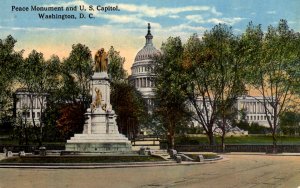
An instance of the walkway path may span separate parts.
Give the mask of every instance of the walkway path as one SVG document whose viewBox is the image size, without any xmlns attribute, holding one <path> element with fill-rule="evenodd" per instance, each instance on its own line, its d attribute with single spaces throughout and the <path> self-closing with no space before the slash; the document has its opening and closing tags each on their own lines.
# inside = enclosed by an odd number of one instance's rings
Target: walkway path
<svg viewBox="0 0 300 188">
<path fill-rule="evenodd" d="M 28 188 L 53 187 L 57 188 L 68 187 L 76 188 L 83 187 L 95 188 L 102 187 L 143 187 L 147 188 L 160 187 L 213 187 L 231 187 L 285 187 L 292 187 L 297 188 L 300 184 L 300 156 L 280 156 L 250 155 L 244 154 L 242 155 L 223 155 L 227 160 L 220 162 L 209 164 L 204 164 L 188 166 L 174 166 L 130 168 L 90 169 L 4 169 L 0 169 L 0 188 L 12 188 L 17 187 Z"/>
</svg>

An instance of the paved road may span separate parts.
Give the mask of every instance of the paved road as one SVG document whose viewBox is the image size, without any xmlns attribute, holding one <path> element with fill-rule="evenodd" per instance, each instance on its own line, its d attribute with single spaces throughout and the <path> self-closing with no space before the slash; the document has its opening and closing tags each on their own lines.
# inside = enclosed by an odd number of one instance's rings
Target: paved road
<svg viewBox="0 0 300 188">
<path fill-rule="evenodd" d="M 300 156 L 274 156 L 252 155 L 223 155 L 227 160 L 218 163 L 186 166 L 149 167 L 129 168 L 93 169 L 70 169 L 72 170 L 63 169 L 0 169 L 0 188 L 22 187 L 23 188 L 44 188 L 48 187 L 59 188 L 63 187 L 78 188 L 131 187 L 140 187 L 144 188 L 161 187 L 211 187 L 215 188 L 228 187 L 271 187 L 298 188 L 300 185 Z"/>
</svg>

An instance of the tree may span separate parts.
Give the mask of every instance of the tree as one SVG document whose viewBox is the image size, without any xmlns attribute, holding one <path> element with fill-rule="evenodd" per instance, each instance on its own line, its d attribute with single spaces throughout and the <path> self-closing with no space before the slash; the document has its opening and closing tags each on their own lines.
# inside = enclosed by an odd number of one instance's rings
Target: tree
<svg viewBox="0 0 300 188">
<path fill-rule="evenodd" d="M 143 123 L 146 118 L 147 114 L 146 104 L 141 95 L 134 87 L 126 83 L 119 82 L 121 83 L 116 83 L 112 84 L 111 101 L 113 108 L 116 112 L 117 116 L 117 124 L 120 132 L 126 135 L 131 139 L 137 135 L 139 128 L 138 126 Z"/>
<path fill-rule="evenodd" d="M 85 109 L 89 107 L 91 101 L 90 92 L 90 87 L 89 82 L 93 72 L 92 69 L 92 55 L 90 49 L 86 46 L 82 44 L 78 43 L 80 44 L 72 45 L 72 50 L 70 53 L 68 58 L 64 61 L 63 66 L 63 72 L 64 76 L 63 77 L 68 84 L 64 85 L 67 87 L 66 90 L 71 89 L 72 93 L 75 94 L 74 92 L 78 92 L 78 95 L 75 100 L 79 100 L 80 102 L 84 104 Z M 73 87 L 75 82 L 77 86 L 73 89 L 67 86 L 73 85 Z M 74 94 L 73 97 L 75 97 Z"/>
<path fill-rule="evenodd" d="M 59 141 L 65 141 L 64 138 L 65 135 L 58 129 L 57 122 L 58 121 L 60 116 L 61 116 L 60 112 L 62 104 L 51 103 L 53 102 L 48 100 L 47 104 L 47 108 L 45 110 L 44 114 L 44 118 L 43 137 L 43 141 L 52 141 L 50 142 Z"/>
<path fill-rule="evenodd" d="M 59 85 L 61 85 L 56 89 L 58 90 L 54 90 L 51 96 L 51 99 L 53 103 L 61 104 L 68 103 L 76 103 L 80 94 L 81 91 L 75 79 L 68 71 L 67 67 L 63 65 L 62 68 L 61 77 Z"/>
<path fill-rule="evenodd" d="M 249 127 L 248 132 L 250 134 L 262 134 L 266 135 L 264 134 L 269 134 L 270 132 L 269 128 L 258 124 L 259 123 L 252 122 Z"/>
<path fill-rule="evenodd" d="M 117 115 L 117 124 L 120 132 L 126 135 L 130 139 L 134 138 L 138 134 L 139 126 L 144 123 L 147 115 L 146 104 L 141 95 L 134 87 L 128 84 L 127 79 L 127 73 L 123 67 L 126 58 L 120 56 L 120 52 L 116 51 L 112 46 L 108 52 L 109 65 L 108 66 L 108 73 L 111 79 L 111 103 Z"/>
<path fill-rule="evenodd" d="M 17 41 L 10 35 L 3 39 L 5 40 L 0 39 L 0 91 L 0 119 L 2 122 L 2 119 L 7 119 L 6 117 L 10 115 L 11 115 L 12 101 L 13 97 L 12 96 L 13 91 L 13 87 L 16 82 L 16 77 L 18 69 L 17 68 L 22 60 L 22 55 L 23 51 L 17 52 L 14 49 L 15 45 Z"/>
<path fill-rule="evenodd" d="M 161 50 L 163 55 L 156 57 L 155 63 L 156 61 L 155 74 L 156 72 L 155 84 L 155 113 L 160 116 L 159 121 L 160 119 L 162 125 L 166 128 L 168 141 L 170 148 L 174 148 L 175 128 L 181 124 L 186 123 L 186 119 L 188 112 L 185 101 L 186 101 L 182 87 L 184 86 L 184 79 L 182 79 L 182 65 L 183 47 L 181 41 L 179 37 L 169 37 L 166 42 L 162 44 Z"/>
<path fill-rule="evenodd" d="M 300 114 L 292 111 L 286 111 L 280 115 L 280 121 L 279 126 L 283 133 L 289 135 L 296 135 L 296 133 L 299 133 L 300 129 Z"/>
<path fill-rule="evenodd" d="M 66 104 L 61 107 L 59 111 L 60 112 L 60 116 L 58 120 L 57 121 L 57 127 L 58 129 L 65 139 L 68 139 L 76 133 L 82 132 L 83 130 L 83 126 L 85 122 L 85 115 L 84 117 L 85 110 L 84 106 L 82 103 L 79 103 L 75 104 Z"/>
<path fill-rule="evenodd" d="M 158 110 L 154 110 L 153 113 L 149 114 L 148 112 L 146 119 L 143 124 L 143 128 L 144 128 L 149 131 L 158 138 L 159 137 L 163 136 L 167 136 L 167 129 L 164 125 L 163 127 L 163 121 L 162 116 L 159 112 Z"/>
<path fill-rule="evenodd" d="M 247 131 L 249 130 L 249 126 L 250 126 L 246 118 L 247 114 L 247 113 L 246 109 L 242 109 L 239 111 L 236 112 L 239 113 L 241 117 L 240 121 L 238 123 L 236 119 L 234 120 L 233 125 L 238 127 L 243 130 Z"/>
<path fill-rule="evenodd" d="M 218 121 L 217 119 L 216 125 L 221 131 L 221 139 L 222 151 L 225 152 L 225 138 L 226 134 L 232 130 L 236 116 L 237 116 L 237 109 L 235 108 L 236 98 L 237 97 L 234 98 L 226 97 L 225 101 L 221 100 L 219 105 L 218 106 L 217 111 L 217 115 Z"/>
<path fill-rule="evenodd" d="M 51 132 L 52 138 L 46 136 L 48 140 L 56 138 L 61 139 L 60 134 L 65 139 L 67 139 L 75 133 L 81 132 L 84 124 L 84 111 L 88 108 L 91 101 L 90 90 L 90 84 L 89 82 L 92 75 L 92 55 L 90 49 L 86 46 L 80 43 L 72 46 L 72 50 L 69 55 L 57 69 L 59 73 L 59 79 L 55 89 L 51 90 L 51 93 L 49 93 L 47 109 L 45 115 L 46 125 L 47 130 Z"/>
<path fill-rule="evenodd" d="M 277 152 L 277 136 L 279 125 L 279 117 L 286 109 L 288 103 L 293 95 L 293 87 L 295 83 L 299 82 L 299 72 L 300 68 L 299 59 L 299 34 L 290 29 L 289 28 L 286 20 L 280 20 L 280 21 L 277 27 L 269 26 L 268 31 L 264 34 L 261 29 L 260 25 L 254 27 L 252 23 L 250 23 L 242 38 L 245 44 L 244 47 L 244 56 L 248 58 L 244 60 L 248 63 L 249 80 L 249 84 L 263 96 L 263 101 L 258 101 L 263 104 L 268 123 L 271 130 L 273 141 L 273 152 Z"/>
<path fill-rule="evenodd" d="M 185 91 L 190 104 L 194 110 L 196 114 L 192 117 L 203 127 L 204 132 L 207 134 L 210 144 L 213 145 L 215 144 L 213 127 L 216 122 L 217 118 L 216 110 L 217 106 L 217 100 L 214 100 L 214 96 L 212 92 L 210 92 L 210 86 L 217 85 L 218 84 L 215 80 L 213 73 L 213 68 L 208 62 L 212 59 L 213 53 L 210 49 L 206 49 L 204 42 L 200 40 L 198 36 L 195 34 L 190 37 L 185 45 L 184 53 L 183 68 L 185 75 L 187 75 L 187 79 Z M 207 51 L 204 53 L 205 50 Z"/>
<path fill-rule="evenodd" d="M 37 99 L 39 103 L 40 107 L 40 124 L 41 125 L 37 126 L 33 115 L 32 117 L 32 121 L 34 129 L 36 129 L 36 131 L 39 126 L 39 132 L 36 132 L 37 137 L 39 145 L 43 144 L 42 143 L 43 129 L 43 122 L 44 116 L 43 114 L 45 109 L 46 99 L 50 92 L 56 88 L 58 84 L 59 76 L 59 67 L 60 61 L 57 56 L 53 56 L 47 61 L 44 60 L 43 54 L 33 50 L 23 62 L 20 70 L 18 76 L 20 84 L 29 92 L 30 106 L 28 106 L 32 114 L 33 112 L 35 99 Z"/>
<path fill-rule="evenodd" d="M 244 85 L 242 79 L 242 64 L 241 59 L 237 52 L 239 41 L 239 39 L 233 35 L 231 28 L 223 24 L 218 24 L 210 31 L 205 33 L 202 42 L 196 34 L 191 36 L 185 46 L 184 53 L 184 62 L 183 60 L 185 74 L 187 77 L 187 83 L 185 91 L 190 103 L 195 111 L 194 119 L 199 122 L 202 126 L 209 139 L 211 145 L 215 145 L 214 136 L 214 127 L 217 125 L 222 131 L 222 144 L 224 148 L 224 140 L 228 125 L 228 118 L 231 113 L 238 95 L 244 92 Z"/>
<path fill-rule="evenodd" d="M 111 82 L 114 83 L 125 82 L 127 77 L 127 74 L 126 69 L 125 71 L 123 67 L 125 60 L 125 58 L 120 56 L 120 52 L 116 51 L 112 45 L 110 49 L 108 52 L 109 65 L 108 66 L 108 72 L 111 78 Z"/>
<path fill-rule="evenodd" d="M 25 109 L 23 109 L 22 113 L 17 113 L 14 122 L 14 126 L 13 137 L 16 137 L 18 139 L 19 143 L 19 145 L 23 145 L 25 142 L 25 145 L 28 145 L 29 143 L 29 139 L 31 138 L 32 140 L 32 135 L 29 135 L 29 131 L 30 123 L 28 121 L 26 115 L 24 119 L 23 118 L 21 114 L 23 113 L 27 113 L 29 111 L 26 107 Z"/>
<path fill-rule="evenodd" d="M 61 115 L 61 110 L 65 104 L 58 100 L 60 91 L 58 87 L 56 90 L 52 91 L 47 99 L 47 107 L 44 112 L 44 123 L 43 140 L 46 141 L 65 141 L 64 138 L 65 135 L 58 129 L 57 122 L 59 119 Z"/>
</svg>

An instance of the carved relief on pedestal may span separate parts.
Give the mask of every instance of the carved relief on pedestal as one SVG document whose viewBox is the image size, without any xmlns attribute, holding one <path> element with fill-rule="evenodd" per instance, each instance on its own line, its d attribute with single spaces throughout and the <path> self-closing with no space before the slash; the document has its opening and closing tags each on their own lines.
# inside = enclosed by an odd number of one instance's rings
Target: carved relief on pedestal
<svg viewBox="0 0 300 188">
<path fill-rule="evenodd" d="M 96 87 L 95 90 L 95 98 L 93 102 L 92 103 L 92 111 L 96 110 L 95 109 L 100 107 L 101 105 L 102 98 L 102 94 L 99 88 Z"/>
<path fill-rule="evenodd" d="M 104 80 L 94 80 L 93 84 L 96 85 L 109 85 L 108 81 Z"/>
<path fill-rule="evenodd" d="M 92 112 L 99 111 L 101 109 L 105 112 L 111 108 L 108 107 L 110 106 L 106 104 L 104 100 L 103 102 L 103 98 L 102 93 L 98 87 L 96 87 L 95 90 L 95 97 L 92 103 L 91 104 L 91 110 Z"/>
</svg>

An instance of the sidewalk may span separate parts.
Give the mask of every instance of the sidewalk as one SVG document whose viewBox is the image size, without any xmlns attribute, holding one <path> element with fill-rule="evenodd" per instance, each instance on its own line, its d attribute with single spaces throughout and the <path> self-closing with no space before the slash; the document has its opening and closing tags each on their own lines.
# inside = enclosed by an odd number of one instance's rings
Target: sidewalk
<svg viewBox="0 0 300 188">
<path fill-rule="evenodd" d="M 300 153 L 279 153 L 275 154 L 271 153 L 259 152 L 229 152 L 227 153 L 217 153 L 220 155 L 258 155 L 273 156 L 300 156 Z"/>
</svg>

